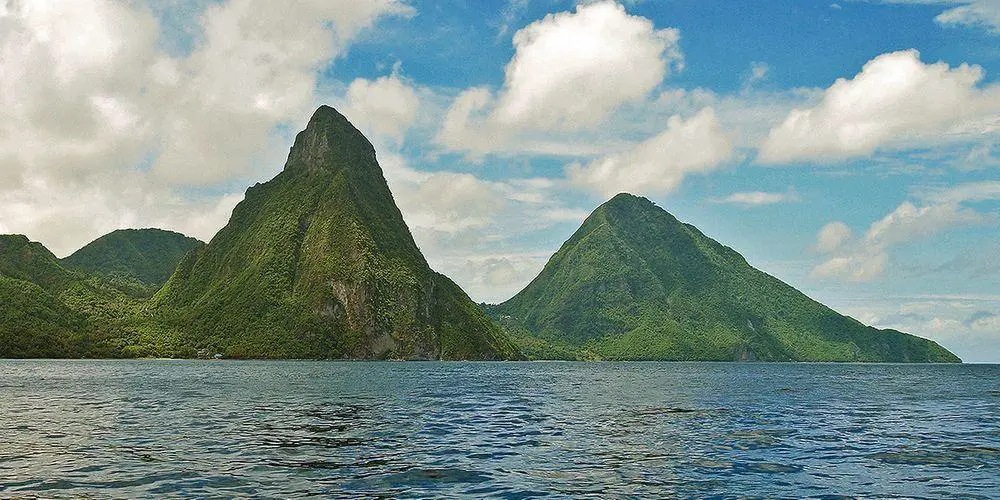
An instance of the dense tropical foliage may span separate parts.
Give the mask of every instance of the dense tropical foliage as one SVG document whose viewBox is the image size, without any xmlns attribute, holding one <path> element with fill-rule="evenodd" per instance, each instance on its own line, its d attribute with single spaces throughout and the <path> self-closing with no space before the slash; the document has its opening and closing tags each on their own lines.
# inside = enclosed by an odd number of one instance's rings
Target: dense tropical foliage
<svg viewBox="0 0 1000 500">
<path fill-rule="evenodd" d="M 453 282 L 431 270 L 416 245 L 395 204 L 369 141 L 337 111 L 325 106 L 316 112 L 305 131 L 298 135 L 283 172 L 270 182 L 252 187 L 234 211 L 230 221 L 207 246 L 191 254 L 153 300 L 152 305 L 165 324 L 187 335 L 187 343 L 231 356 L 254 357 L 508 359 L 518 354 L 498 327 Z"/>
<path fill-rule="evenodd" d="M 522 291 L 504 304 L 486 309 L 505 326 L 528 356 L 543 359 L 696 360 L 850 361 L 955 362 L 959 359 L 933 342 L 891 330 L 876 330 L 819 304 L 783 282 L 750 266 L 739 253 L 705 236 L 695 227 L 682 223 L 646 199 L 622 193 L 597 209 L 549 261 L 541 273 Z"/>
<path fill-rule="evenodd" d="M 102 276 L 120 283 L 124 286 L 130 285 L 147 292 L 154 292 L 168 280 L 185 254 L 203 245 L 199 240 L 174 232 L 157 229 L 121 229 L 103 236 L 92 242 L 61 261 L 64 267 Z"/>
<path fill-rule="evenodd" d="M 850 361 L 958 362 L 958 358 L 933 342 L 894 331 L 878 330 L 836 313 L 775 278 L 750 266 L 737 252 L 713 240 L 644 199 L 623 193 L 598 208 L 550 260 L 539 276 L 514 298 L 499 306 L 477 306 L 454 282 L 430 269 L 398 211 L 369 141 L 338 112 L 324 105 L 315 113 L 306 129 L 297 136 L 283 171 L 269 182 L 251 187 L 227 224 L 208 245 L 175 233 L 157 230 L 123 230 L 102 237 L 61 261 L 41 245 L 21 236 L 0 236 L 0 357 L 193 357 L 219 354 L 239 358 L 476 359 L 556 359 Z"/>
<path fill-rule="evenodd" d="M 499 327 L 451 280 L 431 270 L 413 240 L 392 197 L 369 141 L 339 113 L 325 105 L 316 112 L 307 129 L 298 135 L 284 171 L 271 181 L 251 187 L 229 221 L 208 246 L 180 234 L 157 230 L 116 230 L 61 261 L 42 246 L 20 235 L 0 238 L 0 357 L 166 356 L 189 357 L 221 354 L 228 357 L 273 358 L 510 359 L 521 356 Z"/>
</svg>

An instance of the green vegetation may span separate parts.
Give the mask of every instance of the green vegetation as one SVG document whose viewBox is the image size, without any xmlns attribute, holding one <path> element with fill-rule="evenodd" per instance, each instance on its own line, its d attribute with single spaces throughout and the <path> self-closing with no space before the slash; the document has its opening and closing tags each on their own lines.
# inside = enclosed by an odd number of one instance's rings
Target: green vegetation
<svg viewBox="0 0 1000 500">
<path fill-rule="evenodd" d="M 520 293 L 502 305 L 486 307 L 530 358 L 541 359 L 698 360 L 956 362 L 960 359 L 933 342 L 894 331 L 873 329 L 823 306 L 779 280 L 750 266 L 737 252 L 714 241 L 643 198 L 621 193 L 597 209 L 549 261 L 541 273 Z"/>
<path fill-rule="evenodd" d="M 37 285 L 26 281 L 0 276 L 0 321 L 0 358 L 46 358 L 75 357 L 79 352 L 80 340 L 75 338 L 85 325 L 84 318 L 67 307 Z"/>
<path fill-rule="evenodd" d="M 124 230 L 106 235 L 62 261 L 24 236 L 0 236 L 0 357 L 192 357 L 218 354 L 238 358 L 464 359 L 552 359 L 846 361 L 957 362 L 959 358 L 932 342 L 895 331 L 876 330 L 828 309 L 780 281 L 748 265 L 742 257 L 644 199 L 622 194 L 598 208 L 550 260 L 540 275 L 518 295 L 500 306 L 477 306 L 453 281 L 431 270 L 416 245 L 395 204 L 369 141 L 339 113 L 324 105 L 296 138 L 284 170 L 269 182 L 251 187 L 228 223 L 209 244 L 161 230 Z"/>
<path fill-rule="evenodd" d="M 174 232 L 157 229 L 125 229 L 115 231 L 97 239 L 61 261 L 64 267 L 92 274 L 97 274 L 117 283 L 120 288 L 130 289 L 134 293 L 150 295 L 166 282 L 173 273 L 181 259 L 190 251 L 204 245 L 199 240 Z"/>
<path fill-rule="evenodd" d="M 433 272 L 418 249 L 395 204 L 369 141 L 338 112 L 325 106 L 316 111 L 306 130 L 298 134 L 283 172 L 269 182 L 251 187 L 228 223 L 207 246 L 189 255 L 151 302 L 160 323 L 181 334 L 185 344 L 235 357 L 280 358 L 443 359 L 510 359 L 518 354 L 499 328 L 450 280 Z"/>
<path fill-rule="evenodd" d="M 44 247 L 21 236 L 0 236 L 0 357 L 190 357 L 219 354 L 239 358 L 470 359 L 513 359 L 521 356 L 502 330 L 451 280 L 431 270 L 413 240 L 390 193 L 370 142 L 339 113 L 325 105 L 315 113 L 307 129 L 298 135 L 283 172 L 270 182 L 250 188 L 229 222 L 208 245 L 175 233 L 153 229 L 117 231 L 98 239 L 61 262 Z"/>
<path fill-rule="evenodd" d="M 121 355 L 121 333 L 125 327 L 134 323 L 139 316 L 141 302 L 98 276 L 90 276 L 66 269 L 44 246 L 19 235 L 0 235 L 0 357 L 115 357 Z"/>
</svg>

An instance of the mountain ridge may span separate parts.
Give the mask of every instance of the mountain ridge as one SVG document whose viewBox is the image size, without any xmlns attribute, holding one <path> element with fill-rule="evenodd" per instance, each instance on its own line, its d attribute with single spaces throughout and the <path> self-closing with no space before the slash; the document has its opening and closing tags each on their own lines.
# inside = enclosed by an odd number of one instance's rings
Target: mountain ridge
<svg viewBox="0 0 1000 500">
<path fill-rule="evenodd" d="M 0 235 L 0 299 L 0 356 L 193 357 L 212 352 L 239 358 L 397 359 L 522 359 L 522 351 L 535 359 L 839 361 L 961 361 L 936 343 L 893 330 L 878 330 L 835 312 L 780 280 L 751 266 L 737 251 L 718 242 L 644 198 L 622 192 L 595 209 L 522 291 L 501 305 L 478 307 L 456 283 L 429 267 L 392 196 L 371 142 L 337 110 L 321 105 L 296 137 L 282 170 L 272 180 L 249 187 L 226 225 L 206 244 L 173 232 L 153 229 L 114 231 L 60 261 L 41 244 L 19 235 Z M 163 269 L 174 268 L 164 283 Z"/>
<path fill-rule="evenodd" d="M 92 274 L 97 274 L 111 278 L 136 280 L 139 286 L 155 290 L 167 281 L 184 255 L 194 249 L 204 245 L 201 241 L 177 232 L 154 228 L 142 229 L 118 229 L 98 238 L 59 261 L 64 267 Z"/>
</svg>

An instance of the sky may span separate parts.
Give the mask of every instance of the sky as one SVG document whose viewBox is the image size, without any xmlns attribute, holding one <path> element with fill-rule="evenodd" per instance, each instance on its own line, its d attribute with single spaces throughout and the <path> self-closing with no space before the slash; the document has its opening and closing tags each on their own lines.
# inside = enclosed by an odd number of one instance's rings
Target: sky
<svg viewBox="0 0 1000 500">
<path fill-rule="evenodd" d="M 207 241 L 223 226 L 248 186 L 280 173 L 294 135 L 321 103 L 335 106 L 370 138 L 400 209 L 431 266 L 455 279 L 477 301 L 502 302 L 525 286 L 595 207 L 620 191 L 641 195 L 747 257 L 749 262 L 835 309 L 877 327 L 894 328 L 936 340 L 969 362 L 1000 362 L 1000 0 L 891 0 L 726 2 L 707 0 L 625 1 L 303 0 L 285 5 L 265 0 L 0 0 L 0 233 L 24 233 L 62 257 L 115 228 L 169 228 Z"/>
</svg>

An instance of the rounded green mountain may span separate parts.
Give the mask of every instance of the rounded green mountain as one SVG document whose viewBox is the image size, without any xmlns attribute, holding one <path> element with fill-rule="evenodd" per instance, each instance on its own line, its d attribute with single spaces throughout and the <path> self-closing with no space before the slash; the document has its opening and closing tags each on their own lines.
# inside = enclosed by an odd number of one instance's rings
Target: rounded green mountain
<svg viewBox="0 0 1000 500">
<path fill-rule="evenodd" d="M 595 210 L 525 289 L 503 304 L 488 308 L 518 340 L 526 354 L 536 358 L 647 360 L 855 361 L 862 362 L 959 362 L 958 357 L 931 341 L 891 330 L 878 330 L 839 314 L 779 280 L 750 266 L 739 253 L 705 236 L 697 228 L 681 222 L 645 198 L 621 193 Z"/>
</svg>

